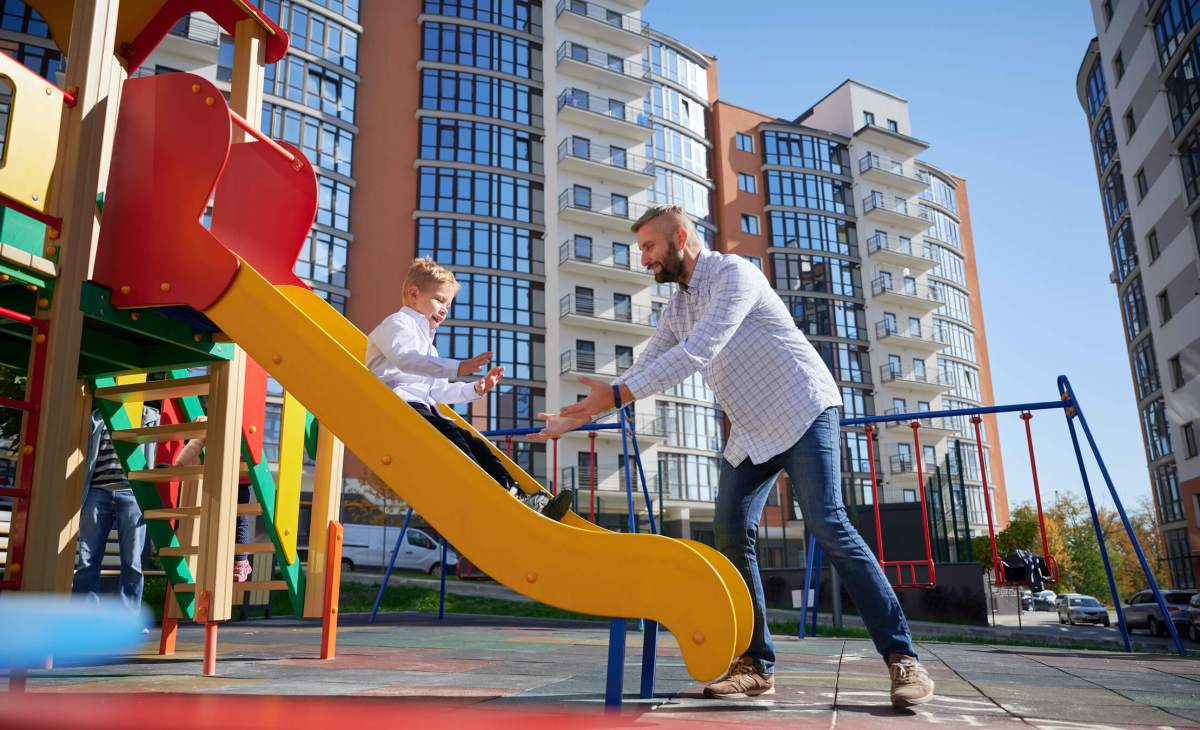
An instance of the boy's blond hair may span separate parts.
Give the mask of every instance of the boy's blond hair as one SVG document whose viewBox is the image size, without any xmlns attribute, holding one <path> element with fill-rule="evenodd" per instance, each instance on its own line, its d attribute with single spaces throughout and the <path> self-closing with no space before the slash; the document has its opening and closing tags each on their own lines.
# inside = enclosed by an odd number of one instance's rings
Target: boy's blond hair
<svg viewBox="0 0 1200 730">
<path fill-rule="evenodd" d="M 445 285 L 452 285 L 456 293 L 460 286 L 453 273 L 429 258 L 418 258 L 413 260 L 403 282 L 402 289 L 406 298 L 410 288 L 415 286 L 419 291 L 424 292 L 435 287 Z"/>
</svg>

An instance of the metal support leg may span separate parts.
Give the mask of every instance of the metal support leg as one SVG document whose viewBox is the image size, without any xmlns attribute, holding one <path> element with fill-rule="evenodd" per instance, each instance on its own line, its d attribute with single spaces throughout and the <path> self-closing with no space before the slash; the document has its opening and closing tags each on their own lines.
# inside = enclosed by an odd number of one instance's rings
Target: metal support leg
<svg viewBox="0 0 1200 730">
<path fill-rule="evenodd" d="M 605 698 L 605 708 L 607 713 L 616 713 L 620 711 L 623 691 L 626 627 L 625 618 L 613 618 L 610 623 L 608 663 Z"/>
<path fill-rule="evenodd" d="M 443 537 L 441 547 L 440 580 L 440 590 L 438 620 L 441 621 L 444 619 L 445 611 L 446 585 L 446 572 L 447 544 Z"/>
<path fill-rule="evenodd" d="M 400 549 L 410 523 L 411 518 L 413 514 L 413 510 L 410 506 L 405 516 L 401 530 L 394 547 L 371 613 L 370 619 L 370 623 L 375 623 L 382 599 Z"/>
</svg>

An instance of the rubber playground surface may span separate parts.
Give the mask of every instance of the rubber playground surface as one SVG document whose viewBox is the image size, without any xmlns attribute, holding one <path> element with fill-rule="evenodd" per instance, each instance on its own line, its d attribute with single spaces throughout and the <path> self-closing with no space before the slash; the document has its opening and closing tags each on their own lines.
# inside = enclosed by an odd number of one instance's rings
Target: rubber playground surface
<svg viewBox="0 0 1200 730">
<path fill-rule="evenodd" d="M 158 657 L 155 634 L 140 653 L 108 664 L 30 672 L 26 693 L 0 693 L 0 728 L 171 727 L 634 727 L 678 724 L 862 728 L 907 726 L 1080 728 L 1200 726 L 1200 660 L 1168 655 L 939 643 L 919 644 L 922 659 L 939 687 L 934 701 L 913 711 L 893 711 L 888 702 L 888 676 L 868 640 L 778 638 L 777 694 L 759 699 L 715 701 L 702 698 L 702 685 L 688 678 L 672 637 L 660 635 L 654 699 L 638 699 L 642 634 L 628 631 L 624 706 L 619 714 L 605 714 L 603 705 L 608 625 L 449 615 L 443 623 L 427 615 L 399 614 L 369 626 L 362 616 L 343 615 L 335 660 L 319 661 L 320 624 L 284 619 L 229 623 L 221 626 L 217 677 L 201 677 L 201 629 L 181 626 L 176 654 Z"/>
</svg>

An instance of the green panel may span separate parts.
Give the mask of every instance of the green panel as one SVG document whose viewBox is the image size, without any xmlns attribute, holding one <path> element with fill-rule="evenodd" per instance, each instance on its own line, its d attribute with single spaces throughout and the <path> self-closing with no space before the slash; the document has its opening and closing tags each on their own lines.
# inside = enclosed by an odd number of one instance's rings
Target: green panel
<svg viewBox="0 0 1200 730">
<path fill-rule="evenodd" d="M 303 610 L 305 586 L 305 577 L 298 558 L 290 564 L 286 561 L 286 555 L 275 526 L 276 486 L 266 462 L 255 464 L 248 442 L 243 438 L 242 445 L 243 459 L 249 468 L 251 484 L 262 510 L 263 520 L 268 534 L 275 548 L 276 562 L 288 589 L 289 598 L 296 618 L 303 618 Z"/>
<path fill-rule="evenodd" d="M 97 398 L 93 403 L 100 411 L 109 431 L 129 429 L 132 425 L 122 404 Z M 139 445 L 121 441 L 113 441 L 113 445 L 126 473 L 153 467 L 146 464 L 144 452 Z M 194 582 L 187 564 L 187 558 L 182 556 L 160 556 L 159 560 L 171 585 L 187 584 Z M 180 543 L 168 520 L 146 520 L 147 533 L 157 547 L 178 547 Z M 129 480 L 138 504 L 143 511 L 165 507 L 154 483 Z M 173 592 L 186 618 L 194 618 L 195 593 Z M 99 378 L 94 382 L 97 388 L 115 386 L 116 378 Z"/>
<path fill-rule="evenodd" d="M 13 246 L 38 257 L 43 255 L 46 230 L 46 225 L 30 217 L 9 208 L 0 208 L 0 242 Z"/>
<path fill-rule="evenodd" d="M 37 286 L 40 289 L 45 287 L 48 283 L 46 278 L 27 269 L 23 269 L 9 262 L 0 262 L 0 273 L 9 275 L 12 279 L 6 283 L 10 286 L 30 284 Z"/>
<path fill-rule="evenodd" d="M 138 318 L 133 318 L 133 311 L 114 308 L 111 304 L 111 297 L 108 289 L 93 282 L 83 282 L 80 308 L 87 316 L 144 336 L 160 340 L 203 355 L 210 360 L 229 360 L 233 357 L 234 347 L 231 343 L 214 342 L 210 333 L 197 333 L 185 322 L 167 316 L 152 309 L 137 310 Z"/>
<path fill-rule="evenodd" d="M 316 458 L 317 445 L 319 432 L 319 423 L 312 413 L 306 411 L 305 442 L 305 450 L 309 458 L 315 460 Z"/>
</svg>

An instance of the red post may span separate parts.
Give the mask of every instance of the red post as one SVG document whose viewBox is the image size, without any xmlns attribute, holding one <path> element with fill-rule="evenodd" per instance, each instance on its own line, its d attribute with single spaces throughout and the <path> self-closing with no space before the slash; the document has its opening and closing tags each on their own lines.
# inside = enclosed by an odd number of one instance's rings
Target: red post
<svg viewBox="0 0 1200 730">
<path fill-rule="evenodd" d="M 324 594 L 324 608 L 322 620 L 321 659 L 335 659 L 338 604 L 340 596 L 340 575 L 343 540 L 343 527 L 338 521 L 330 521 L 328 534 Z"/>
<path fill-rule="evenodd" d="M 219 623 L 214 621 L 209 621 L 204 624 L 203 676 L 215 676 L 216 672 L 216 661 L 217 643 Z"/>
<path fill-rule="evenodd" d="M 589 432 L 590 454 L 590 505 L 589 510 L 590 520 L 595 524 L 596 520 L 595 503 L 596 497 L 595 493 L 596 489 L 596 431 Z"/>
<path fill-rule="evenodd" d="M 982 445 L 981 425 L 982 419 L 977 415 L 970 418 L 974 428 L 981 477 L 983 496 L 989 529 L 990 546 L 994 569 L 998 569 L 999 564 L 991 503 L 987 479 L 987 467 Z M 1003 581 L 1003 575 L 996 575 L 995 580 Z"/>
<path fill-rule="evenodd" d="M 874 516 L 876 532 L 877 552 L 877 558 L 882 566 L 884 562 L 884 553 L 881 526 L 881 522 L 873 444 L 873 427 L 869 424 L 864 427 L 867 440 L 867 445 L 871 486 L 874 510 Z"/>
<path fill-rule="evenodd" d="M 177 633 L 178 619 L 171 617 L 171 609 L 173 602 L 173 587 L 168 581 L 163 611 L 163 619 L 160 637 L 159 650 L 159 655 L 171 655 L 175 654 Z"/>
<path fill-rule="evenodd" d="M 1025 411 L 1020 414 L 1020 418 L 1024 421 L 1031 467 L 1033 485 L 1035 492 L 1035 499 L 1043 548 L 1043 555 L 1048 562 L 1050 554 L 1044 520 L 1042 502 L 1040 496 L 1040 490 L 1032 439 L 1030 422 L 1033 416 L 1031 412 Z"/>
<path fill-rule="evenodd" d="M 511 435 L 507 435 L 509 436 L 505 436 L 505 449 L 506 455 L 510 460 L 512 457 L 513 439 Z"/>
<path fill-rule="evenodd" d="M 929 573 L 929 579 L 932 584 L 935 580 L 935 571 L 931 545 L 925 485 L 923 473 L 923 456 L 919 439 L 920 422 L 914 420 L 909 425 L 913 432 L 914 448 L 916 458 L 924 541 L 926 560 Z M 913 582 L 916 583 L 914 565 L 913 570 Z"/>
<path fill-rule="evenodd" d="M 551 493 L 557 495 L 558 456 L 558 438 L 554 438 L 552 441 L 552 453 L 553 457 L 551 477 Z"/>
</svg>

